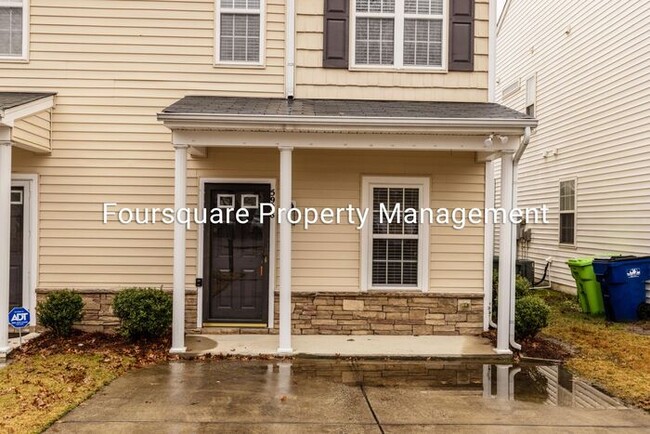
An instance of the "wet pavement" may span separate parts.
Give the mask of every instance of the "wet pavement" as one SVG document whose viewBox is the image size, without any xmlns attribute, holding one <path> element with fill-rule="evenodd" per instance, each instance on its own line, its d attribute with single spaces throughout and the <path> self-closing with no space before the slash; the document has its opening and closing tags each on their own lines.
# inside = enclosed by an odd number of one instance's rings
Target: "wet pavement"
<svg viewBox="0 0 650 434">
<path fill-rule="evenodd" d="M 520 432 L 535 433 L 650 432 L 650 416 L 638 410 L 624 408 L 622 404 L 556 366 L 532 366 L 516 367 L 445 361 L 363 361 L 296 359 L 290 361 L 236 361 L 176 362 L 135 371 L 117 380 L 55 424 L 48 432 L 61 433 L 190 433 L 201 432 L 248 433 L 416 433 L 422 432 L 497 433 Z"/>
</svg>

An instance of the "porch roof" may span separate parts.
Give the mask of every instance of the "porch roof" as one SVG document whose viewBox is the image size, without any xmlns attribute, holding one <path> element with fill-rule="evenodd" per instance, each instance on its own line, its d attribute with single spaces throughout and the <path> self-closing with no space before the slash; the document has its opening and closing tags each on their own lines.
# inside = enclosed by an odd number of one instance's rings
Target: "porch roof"
<svg viewBox="0 0 650 434">
<path fill-rule="evenodd" d="M 24 92 L 0 92 L 0 117 L 2 117 L 4 111 L 10 109 L 45 98 L 55 95 L 55 93 L 46 93 Z"/>
<path fill-rule="evenodd" d="M 433 128 L 437 127 L 502 128 L 515 128 L 520 129 L 537 126 L 537 120 L 523 113 L 495 103 L 420 101 L 385 101 L 363 100 L 258 98 L 209 96 L 186 96 L 163 110 L 158 116 L 159 120 L 169 123 L 182 122 L 203 123 L 234 123 L 240 126 L 244 124 L 269 124 L 325 126 L 326 125 L 378 127 L 418 127 Z"/>
</svg>

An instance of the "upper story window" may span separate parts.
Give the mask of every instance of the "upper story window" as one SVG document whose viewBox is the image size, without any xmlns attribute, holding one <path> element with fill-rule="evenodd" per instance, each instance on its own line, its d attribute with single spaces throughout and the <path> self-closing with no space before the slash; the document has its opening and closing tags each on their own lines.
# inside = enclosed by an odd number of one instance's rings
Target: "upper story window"
<svg viewBox="0 0 650 434">
<path fill-rule="evenodd" d="M 264 0 L 216 0 L 216 29 L 215 58 L 217 64 L 244 64 L 261 65 L 264 51 Z"/>
<path fill-rule="evenodd" d="M 560 183 L 559 214 L 560 212 L 559 231 L 559 240 L 560 244 L 573 246 L 575 245 L 576 223 L 576 179 L 569 179 L 571 180 L 561 181 Z"/>
<path fill-rule="evenodd" d="M 27 58 L 28 24 L 28 0 L 0 0 L 0 59 L 18 60 Z"/>
<path fill-rule="evenodd" d="M 352 58 L 353 66 L 373 66 L 399 68 L 417 68 L 440 69 L 445 68 L 446 44 L 447 1 L 441 0 L 354 0 L 351 37 Z"/>
</svg>

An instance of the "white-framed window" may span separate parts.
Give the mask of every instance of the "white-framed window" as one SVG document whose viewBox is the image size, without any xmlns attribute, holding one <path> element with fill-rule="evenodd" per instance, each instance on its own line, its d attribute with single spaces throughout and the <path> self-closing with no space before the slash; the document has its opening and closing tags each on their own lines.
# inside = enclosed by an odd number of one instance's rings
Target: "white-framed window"
<svg viewBox="0 0 650 434">
<path fill-rule="evenodd" d="M 526 85 L 526 114 L 530 116 L 535 117 L 536 113 L 536 100 L 537 88 L 536 77 L 532 76 L 527 80 Z"/>
<path fill-rule="evenodd" d="M 363 177 L 362 203 L 364 209 L 369 209 L 369 220 L 362 229 L 362 268 L 361 284 L 363 290 L 384 289 L 410 289 L 424 291 L 428 290 L 429 222 L 409 222 L 404 217 L 408 209 L 415 210 L 418 214 L 422 208 L 428 207 L 429 199 L 429 178 L 393 177 Z M 390 223 L 388 219 L 398 204 L 400 208 L 400 221 L 393 219 Z"/>
<path fill-rule="evenodd" d="M 215 64 L 254 65 L 263 65 L 265 41 L 264 35 L 265 9 L 265 0 L 215 0 L 216 9 L 215 20 Z"/>
<path fill-rule="evenodd" d="M 447 57 L 447 37 L 448 1 L 442 0 L 353 0 L 350 37 L 351 45 L 350 50 L 353 67 L 442 70 L 446 69 Z"/>
<path fill-rule="evenodd" d="M 573 178 L 574 179 L 561 180 L 559 190 L 559 243 L 562 245 L 575 246 L 576 238 L 576 193 L 577 179 Z"/>
<path fill-rule="evenodd" d="M 28 55 L 29 35 L 29 0 L 0 0 L 0 60 L 27 60 Z"/>
</svg>

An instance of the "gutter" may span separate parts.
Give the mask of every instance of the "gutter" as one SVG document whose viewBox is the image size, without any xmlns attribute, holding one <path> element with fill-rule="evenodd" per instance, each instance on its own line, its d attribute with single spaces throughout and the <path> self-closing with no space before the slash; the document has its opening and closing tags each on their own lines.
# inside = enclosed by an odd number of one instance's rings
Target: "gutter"
<svg viewBox="0 0 650 434">
<path fill-rule="evenodd" d="M 537 126 L 537 121 L 533 119 L 499 118 L 432 118 L 410 117 L 361 117 L 273 115 L 227 114 L 203 113 L 163 113 L 158 113 L 158 120 L 165 122 L 189 122 L 201 124 L 253 124 L 258 126 L 262 124 L 273 125 L 300 125 L 323 126 L 362 126 L 375 127 L 379 126 L 400 127 L 427 127 L 432 128 L 447 127 L 469 129 L 483 128 L 491 131 L 498 132 L 503 129 L 520 129 Z"/>
<path fill-rule="evenodd" d="M 287 0 L 286 5 L 286 18 L 285 41 L 285 95 L 287 99 L 293 99 L 295 91 L 295 12 L 295 0 Z"/>
</svg>

